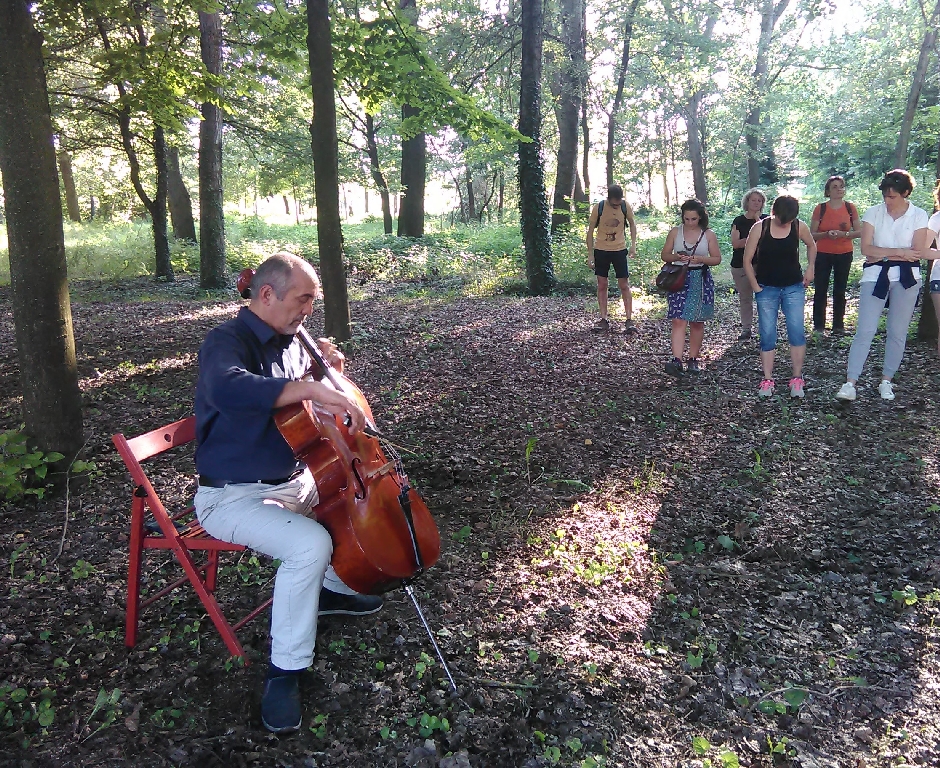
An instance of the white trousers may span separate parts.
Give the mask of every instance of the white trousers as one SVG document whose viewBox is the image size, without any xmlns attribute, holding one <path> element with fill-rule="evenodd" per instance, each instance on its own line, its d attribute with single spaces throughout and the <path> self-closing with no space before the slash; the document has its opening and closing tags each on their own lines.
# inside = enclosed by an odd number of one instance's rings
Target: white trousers
<svg viewBox="0 0 940 768">
<path fill-rule="evenodd" d="M 277 486 L 258 483 L 228 485 L 223 488 L 199 487 L 194 502 L 197 516 L 204 529 L 215 538 L 228 542 L 241 544 L 281 561 L 276 575 L 271 616 L 271 662 L 282 670 L 303 670 L 313 662 L 319 598 L 322 585 L 338 593 L 355 594 L 338 577 L 331 567 L 332 541 L 326 529 L 313 519 L 305 516 L 319 501 L 315 480 L 308 470 L 295 479 Z"/>
</svg>

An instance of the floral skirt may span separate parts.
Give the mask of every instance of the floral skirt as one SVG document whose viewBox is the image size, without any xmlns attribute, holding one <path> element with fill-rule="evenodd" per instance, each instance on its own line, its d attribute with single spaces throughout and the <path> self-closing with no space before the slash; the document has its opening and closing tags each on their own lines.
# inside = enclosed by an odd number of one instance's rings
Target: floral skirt
<svg viewBox="0 0 940 768">
<path fill-rule="evenodd" d="M 700 322 L 713 319 L 714 315 L 714 282 L 708 267 L 688 271 L 685 286 L 682 290 L 669 294 L 667 319 L 680 319 L 690 322 Z"/>
</svg>

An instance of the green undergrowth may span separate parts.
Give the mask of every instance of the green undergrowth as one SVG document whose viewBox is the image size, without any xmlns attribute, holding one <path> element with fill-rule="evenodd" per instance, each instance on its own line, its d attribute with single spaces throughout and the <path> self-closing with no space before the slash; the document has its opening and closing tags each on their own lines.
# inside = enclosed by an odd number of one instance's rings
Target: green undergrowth
<svg viewBox="0 0 940 768">
<path fill-rule="evenodd" d="M 425 237 L 413 239 L 383 234 L 381 220 L 374 217 L 343 228 L 351 298 L 362 298 L 373 295 L 456 297 L 462 295 L 527 294 L 523 249 L 518 221 L 514 217 L 498 224 L 444 226 L 444 219 L 429 217 Z M 128 222 L 64 223 L 67 262 L 70 280 L 122 281 L 154 274 L 153 238 L 149 221 L 139 220 Z M 226 221 L 226 259 L 232 275 L 257 264 L 276 250 L 291 250 L 318 264 L 319 250 L 316 224 L 285 225 L 268 223 L 260 218 L 229 216 Z M 591 291 L 596 281 L 586 262 L 586 216 L 580 215 L 553 236 L 553 262 L 558 293 Z M 671 211 L 637 215 L 638 254 L 630 263 L 630 285 L 648 292 L 662 264 L 660 253 L 670 228 L 678 223 L 678 214 Z M 724 262 L 713 271 L 718 282 L 731 284 L 729 268 L 731 252 L 729 232 L 734 210 L 711 217 L 710 226 L 717 234 Z M 171 257 L 176 274 L 199 274 L 199 246 L 172 240 Z M 5 227 L 0 224 L 0 286 L 10 283 Z M 616 281 L 611 277 L 610 290 L 616 294 Z"/>
</svg>

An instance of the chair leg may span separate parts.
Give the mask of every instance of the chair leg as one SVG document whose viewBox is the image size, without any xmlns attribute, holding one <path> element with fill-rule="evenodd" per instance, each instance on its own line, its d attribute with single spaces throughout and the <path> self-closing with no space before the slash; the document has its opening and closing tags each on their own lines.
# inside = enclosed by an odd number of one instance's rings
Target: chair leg
<svg viewBox="0 0 940 768">
<path fill-rule="evenodd" d="M 178 559 L 191 584 L 226 645 L 231 655 L 245 658 L 245 653 L 232 628 L 225 617 L 213 594 L 207 588 L 207 583 L 200 577 L 199 572 L 187 548 L 178 542 L 174 549 L 177 553 Z M 206 576 L 208 581 L 209 575 L 208 570 Z"/>
<path fill-rule="evenodd" d="M 214 593 L 217 583 L 217 572 L 219 556 L 218 550 L 209 550 L 207 553 L 207 558 L 205 574 L 205 583 L 207 592 Z"/>
<path fill-rule="evenodd" d="M 127 590 L 126 599 L 125 644 L 129 649 L 136 645 L 139 618 L 140 602 L 140 584 L 143 549 L 143 522 L 144 504 L 143 499 L 134 498 L 132 506 Z"/>
</svg>

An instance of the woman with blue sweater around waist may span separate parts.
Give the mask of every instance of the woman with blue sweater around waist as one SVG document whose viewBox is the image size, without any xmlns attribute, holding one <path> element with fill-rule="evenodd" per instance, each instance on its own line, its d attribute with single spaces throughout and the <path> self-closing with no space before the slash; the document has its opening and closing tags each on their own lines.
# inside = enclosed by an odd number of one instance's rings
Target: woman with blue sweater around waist
<svg viewBox="0 0 940 768">
<path fill-rule="evenodd" d="M 882 399 L 893 401 L 895 397 L 892 380 L 900 365 L 905 349 L 907 334 L 921 286 L 919 260 L 924 257 L 929 241 L 928 215 L 925 211 L 911 204 L 908 199 L 914 187 L 914 180 L 906 170 L 896 169 L 886 174 L 879 186 L 885 203 L 868 208 L 862 219 L 861 253 L 866 258 L 860 283 L 857 328 L 849 353 L 847 381 L 835 395 L 841 401 L 854 401 L 857 395 L 856 385 L 868 356 L 881 314 L 890 295 L 882 377 L 878 389 Z"/>
</svg>

